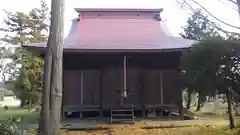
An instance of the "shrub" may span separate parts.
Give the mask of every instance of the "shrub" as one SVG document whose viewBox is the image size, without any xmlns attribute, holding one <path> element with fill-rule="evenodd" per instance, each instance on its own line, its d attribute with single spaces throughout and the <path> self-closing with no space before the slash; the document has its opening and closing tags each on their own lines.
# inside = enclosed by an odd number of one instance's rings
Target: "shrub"
<svg viewBox="0 0 240 135">
<path fill-rule="evenodd" d="M 4 106 L 4 110 L 9 110 L 9 107 L 8 106 Z"/>
<path fill-rule="evenodd" d="M 11 117 L 10 119 L 5 121 L 0 124 L 0 135 L 23 135 L 24 131 L 23 133 L 23 129 L 19 122 L 16 122 L 18 121 L 12 119 Z"/>
</svg>

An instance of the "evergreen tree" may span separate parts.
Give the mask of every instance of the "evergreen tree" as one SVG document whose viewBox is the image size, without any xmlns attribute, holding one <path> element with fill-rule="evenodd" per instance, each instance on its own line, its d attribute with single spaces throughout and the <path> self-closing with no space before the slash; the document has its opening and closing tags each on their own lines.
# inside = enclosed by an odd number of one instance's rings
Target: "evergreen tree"
<svg viewBox="0 0 240 135">
<path fill-rule="evenodd" d="M 27 14 L 20 12 L 12 13 L 7 11 L 7 18 L 3 21 L 7 28 L 3 30 L 7 33 L 2 40 L 10 44 L 16 44 L 20 45 L 28 43 L 33 43 L 46 42 L 47 38 L 48 22 L 48 8 L 44 1 L 41 1 L 41 7 L 33 9 Z M 14 69 L 18 71 L 16 79 L 15 77 L 16 83 L 16 93 L 21 100 L 23 105 L 28 104 L 31 109 L 32 103 L 36 103 L 39 99 L 39 95 L 42 88 L 43 68 L 43 60 L 36 54 L 31 53 L 25 49 L 20 47 L 16 50 L 15 54 L 15 58 L 13 63 L 17 64 L 21 64 L 21 69 Z"/>
<path fill-rule="evenodd" d="M 240 70 L 239 66 L 240 62 L 240 55 L 239 57 L 240 50 L 239 41 L 225 40 L 219 39 L 215 40 L 211 39 L 212 40 L 206 40 L 200 42 L 190 49 L 182 59 L 182 68 L 187 70 L 185 71 L 186 76 L 190 76 L 194 75 L 194 79 L 189 79 L 188 84 L 194 86 L 195 89 L 200 89 L 205 95 L 205 93 L 209 94 L 210 91 L 213 95 L 220 94 L 225 94 L 227 99 L 229 119 L 230 123 L 230 129 L 235 127 L 232 111 L 232 98 L 233 100 L 232 94 L 240 93 L 239 91 L 240 83 Z"/>
<path fill-rule="evenodd" d="M 208 17 L 203 14 L 199 8 L 196 12 L 194 12 L 192 16 L 188 18 L 187 23 L 183 28 L 184 32 L 179 34 L 183 37 L 183 38 L 196 40 L 200 40 L 207 39 L 215 37 L 221 37 L 218 31 L 211 23 L 208 19 Z"/>
<path fill-rule="evenodd" d="M 183 37 L 183 38 L 197 40 L 204 40 L 214 38 L 221 38 L 220 34 L 219 34 L 217 29 L 210 23 L 206 15 L 205 17 L 199 8 L 192 16 L 188 18 L 187 23 L 183 28 L 184 32 L 179 34 Z M 194 73 L 188 74 L 193 71 L 188 71 L 188 73 L 185 72 L 183 72 L 183 80 L 187 87 L 184 87 L 184 89 L 186 89 L 188 93 L 187 99 L 187 103 L 186 108 L 189 109 L 190 109 L 191 103 L 192 102 L 191 95 L 195 92 L 199 93 L 198 94 L 198 101 L 196 110 L 199 111 L 202 106 L 203 101 L 204 102 L 206 94 L 211 95 L 213 94 L 211 93 L 207 93 L 202 91 L 202 85 L 205 85 L 203 84 L 198 84 L 192 83 L 194 84 L 189 85 L 189 81 L 192 82 L 192 80 L 195 80 L 195 77 L 196 73 Z M 207 78 L 203 78 L 201 79 L 207 80 Z M 187 69 L 182 69 L 185 70 L 189 70 Z"/>
</svg>

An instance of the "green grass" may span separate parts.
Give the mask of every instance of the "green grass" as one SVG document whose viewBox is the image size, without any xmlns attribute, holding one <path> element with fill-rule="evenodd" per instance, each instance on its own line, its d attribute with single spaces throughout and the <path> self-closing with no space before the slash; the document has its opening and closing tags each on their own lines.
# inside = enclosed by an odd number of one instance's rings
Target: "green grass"
<svg viewBox="0 0 240 135">
<path fill-rule="evenodd" d="M 9 110 L 5 110 L 2 108 L 0 108 L 0 121 L 6 120 L 12 117 L 13 118 L 20 118 L 21 116 L 22 122 L 28 123 L 37 122 L 39 117 L 39 114 L 33 110 L 28 111 L 28 109 L 24 108 L 9 108 Z"/>
</svg>

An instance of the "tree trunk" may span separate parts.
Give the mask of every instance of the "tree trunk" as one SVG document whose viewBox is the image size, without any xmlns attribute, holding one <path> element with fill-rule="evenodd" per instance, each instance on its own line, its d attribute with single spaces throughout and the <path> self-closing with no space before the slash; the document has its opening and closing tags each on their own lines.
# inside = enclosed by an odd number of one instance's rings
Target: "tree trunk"
<svg viewBox="0 0 240 135">
<path fill-rule="evenodd" d="M 218 113 L 217 110 L 219 109 L 219 105 L 218 96 L 216 92 L 215 95 L 215 96 L 213 100 L 213 105 L 214 103 L 212 111 L 214 113 Z"/>
<path fill-rule="evenodd" d="M 38 132 L 41 135 L 50 135 L 50 88 L 51 82 L 52 58 L 52 54 L 50 46 L 50 41 L 48 38 L 48 44 L 47 51 L 45 56 L 44 65 L 44 79 L 42 95 L 42 99 L 40 117 Z M 51 37 L 50 35 L 49 38 Z"/>
<path fill-rule="evenodd" d="M 196 110 L 196 111 L 200 111 L 201 109 L 202 105 L 201 105 L 203 101 L 203 93 L 201 92 L 199 92 L 197 105 Z"/>
<path fill-rule="evenodd" d="M 237 106 L 237 103 L 234 103 L 232 104 L 235 111 L 235 115 L 238 116 L 239 114 Z"/>
<path fill-rule="evenodd" d="M 191 106 L 192 98 L 192 91 L 190 90 L 188 90 L 188 95 L 186 108 L 189 110 Z"/>
<path fill-rule="evenodd" d="M 51 50 L 53 54 L 53 65 L 52 69 L 54 69 L 52 72 L 51 92 L 51 110 L 50 114 L 51 122 L 50 120 L 51 126 L 51 135 L 59 135 L 60 133 L 60 120 L 61 114 L 62 94 L 62 69 L 63 45 L 63 29 L 64 31 L 63 23 L 64 15 L 63 17 L 64 11 L 64 0 L 52 0 L 51 11 L 51 37 L 50 41 L 51 45 Z"/>
<path fill-rule="evenodd" d="M 32 100 L 30 98 L 28 101 L 28 110 L 30 111 L 32 107 Z"/>
<path fill-rule="evenodd" d="M 230 129 L 231 129 L 235 128 L 235 124 L 232 112 L 232 97 L 231 92 L 229 89 L 226 93 L 228 108 L 229 121 L 229 125 Z"/>
</svg>

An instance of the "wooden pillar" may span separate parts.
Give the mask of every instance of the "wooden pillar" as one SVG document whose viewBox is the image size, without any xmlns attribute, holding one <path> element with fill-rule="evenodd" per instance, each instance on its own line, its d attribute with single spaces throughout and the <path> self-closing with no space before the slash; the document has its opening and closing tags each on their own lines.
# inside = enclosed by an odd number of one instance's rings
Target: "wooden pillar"
<svg viewBox="0 0 240 135">
<path fill-rule="evenodd" d="M 164 104 L 163 93 L 164 93 L 163 90 L 163 71 L 160 71 L 160 96 L 161 100 L 160 98 L 161 102 L 160 100 L 161 105 Z M 161 116 L 163 116 L 163 112 L 161 110 L 160 115 Z"/>
<path fill-rule="evenodd" d="M 125 55 L 124 58 L 124 85 L 123 83 L 124 87 L 124 97 L 128 96 L 127 95 L 127 59 Z"/>
<path fill-rule="evenodd" d="M 84 80 L 83 82 L 84 76 L 83 75 L 83 71 L 81 71 L 80 74 L 80 81 L 81 85 L 80 90 L 81 96 L 80 97 L 80 101 L 81 107 L 83 104 L 83 96 L 84 82 L 83 84 Z M 82 119 L 82 113 L 80 110 L 80 119 Z"/>
<path fill-rule="evenodd" d="M 144 69 L 140 69 L 140 78 L 141 92 L 140 90 L 141 94 L 141 100 L 142 104 L 141 102 L 142 106 L 142 116 L 145 117 L 146 116 L 145 111 L 145 98 L 144 83 Z"/>
<path fill-rule="evenodd" d="M 161 99 L 161 104 L 165 103 L 164 102 L 163 97 L 163 74 L 161 70 L 160 73 L 160 91 L 161 97 L 160 95 Z"/>
<path fill-rule="evenodd" d="M 128 97 L 127 96 L 127 70 L 126 72 L 127 65 L 126 56 L 124 56 L 123 63 L 123 89 L 121 93 L 121 105 L 125 104 L 124 103 L 124 98 Z"/>
<path fill-rule="evenodd" d="M 102 82 L 103 78 L 103 70 L 100 70 L 99 76 L 100 82 L 99 80 L 100 84 L 99 86 L 100 88 L 100 94 L 99 92 L 100 98 L 100 117 L 102 117 L 103 109 L 103 80 Z"/>
</svg>

